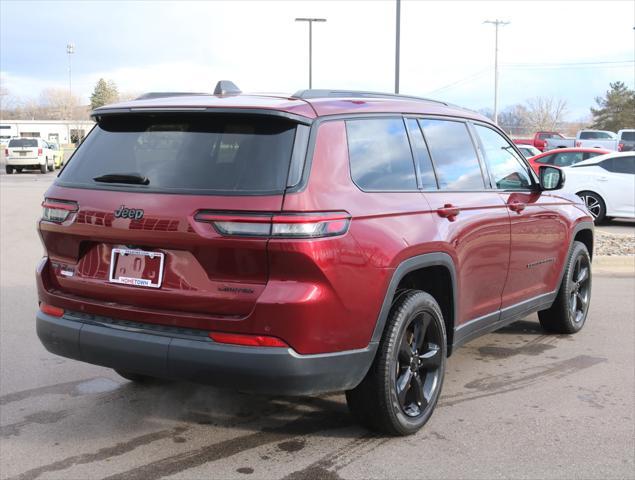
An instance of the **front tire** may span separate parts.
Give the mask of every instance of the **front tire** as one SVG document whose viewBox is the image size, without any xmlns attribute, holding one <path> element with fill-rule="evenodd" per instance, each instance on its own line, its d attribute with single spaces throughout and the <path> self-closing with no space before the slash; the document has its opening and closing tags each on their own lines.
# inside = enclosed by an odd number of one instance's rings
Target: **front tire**
<svg viewBox="0 0 635 480">
<path fill-rule="evenodd" d="M 577 194 L 584 202 L 589 212 L 593 218 L 595 223 L 598 224 L 602 222 L 605 218 L 606 212 L 606 205 L 602 197 L 595 192 L 587 191 L 582 191 Z"/>
<path fill-rule="evenodd" d="M 585 244 L 574 240 L 573 248 L 567 262 L 561 285 L 554 303 L 549 309 L 538 312 L 540 323 L 543 328 L 550 332 L 564 334 L 573 334 L 581 330 L 587 318 L 591 295 L 592 277 L 590 256 Z"/>
<path fill-rule="evenodd" d="M 354 389 L 346 392 L 348 407 L 355 418 L 367 428 L 391 435 L 408 435 L 416 433 L 430 418 L 437 403 L 443 383 L 447 353 L 445 325 L 440 307 L 432 296 L 422 291 L 410 290 L 399 297 L 392 306 L 381 342 L 372 366 L 363 381 Z"/>
</svg>

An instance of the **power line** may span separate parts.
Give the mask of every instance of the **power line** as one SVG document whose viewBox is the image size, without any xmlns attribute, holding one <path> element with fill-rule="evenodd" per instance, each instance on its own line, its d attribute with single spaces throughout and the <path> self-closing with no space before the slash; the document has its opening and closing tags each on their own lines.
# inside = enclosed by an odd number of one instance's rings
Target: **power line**
<svg viewBox="0 0 635 480">
<path fill-rule="evenodd" d="M 602 61 L 580 62 L 550 62 L 532 63 L 512 63 L 502 64 L 503 66 L 512 67 L 543 67 L 552 66 L 556 67 L 577 66 L 588 66 L 614 64 L 629 64 L 635 63 L 635 60 L 622 60 L 618 61 Z"/>
<path fill-rule="evenodd" d="M 469 76 L 444 85 L 433 90 L 428 92 L 428 94 L 432 94 L 452 87 L 462 84 L 466 82 L 477 78 L 484 75 L 485 73 L 489 71 L 489 67 L 482 69 Z"/>
</svg>

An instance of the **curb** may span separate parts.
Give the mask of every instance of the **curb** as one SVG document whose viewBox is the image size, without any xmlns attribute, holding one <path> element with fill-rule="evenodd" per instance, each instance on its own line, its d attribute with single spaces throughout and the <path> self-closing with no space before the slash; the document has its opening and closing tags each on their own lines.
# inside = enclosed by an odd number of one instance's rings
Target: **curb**
<svg viewBox="0 0 635 480">
<path fill-rule="evenodd" d="M 629 273 L 635 276 L 635 256 L 594 256 L 592 262 L 593 270 L 596 271 L 616 273 Z"/>
</svg>

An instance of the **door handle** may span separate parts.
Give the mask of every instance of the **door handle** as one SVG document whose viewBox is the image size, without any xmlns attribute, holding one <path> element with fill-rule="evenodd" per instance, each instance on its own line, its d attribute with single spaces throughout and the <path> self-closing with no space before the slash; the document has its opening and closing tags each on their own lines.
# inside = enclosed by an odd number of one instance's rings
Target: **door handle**
<svg viewBox="0 0 635 480">
<path fill-rule="evenodd" d="M 608 180 L 609 179 L 605 176 L 600 176 L 602 177 L 597 177 L 597 180 L 600 181 L 604 182 Z"/>
<path fill-rule="evenodd" d="M 444 207 L 437 209 L 437 214 L 441 217 L 446 218 L 450 221 L 454 221 L 456 216 L 460 213 L 460 209 L 452 204 L 445 204 Z"/>
<path fill-rule="evenodd" d="M 510 210 L 520 214 L 526 207 L 526 204 L 519 202 L 512 202 L 507 205 Z"/>
</svg>

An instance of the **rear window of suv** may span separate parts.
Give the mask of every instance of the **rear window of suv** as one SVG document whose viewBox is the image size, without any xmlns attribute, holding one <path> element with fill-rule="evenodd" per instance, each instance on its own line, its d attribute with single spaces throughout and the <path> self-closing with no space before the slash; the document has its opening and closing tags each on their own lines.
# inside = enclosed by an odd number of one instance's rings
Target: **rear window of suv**
<svg viewBox="0 0 635 480">
<path fill-rule="evenodd" d="M 8 148 L 28 148 L 37 147 L 39 142 L 35 139 L 11 139 L 8 144 Z"/>
<path fill-rule="evenodd" d="M 144 191 L 172 191 L 176 193 L 252 194 L 274 194 L 283 192 L 286 185 L 297 124 L 284 119 L 234 115 L 224 116 L 205 114 L 108 115 L 102 119 L 82 144 L 58 179 L 62 185 L 96 188 L 130 189 Z M 114 174 L 132 174 L 147 178 L 148 185 L 94 182 L 95 177 Z"/>
</svg>

